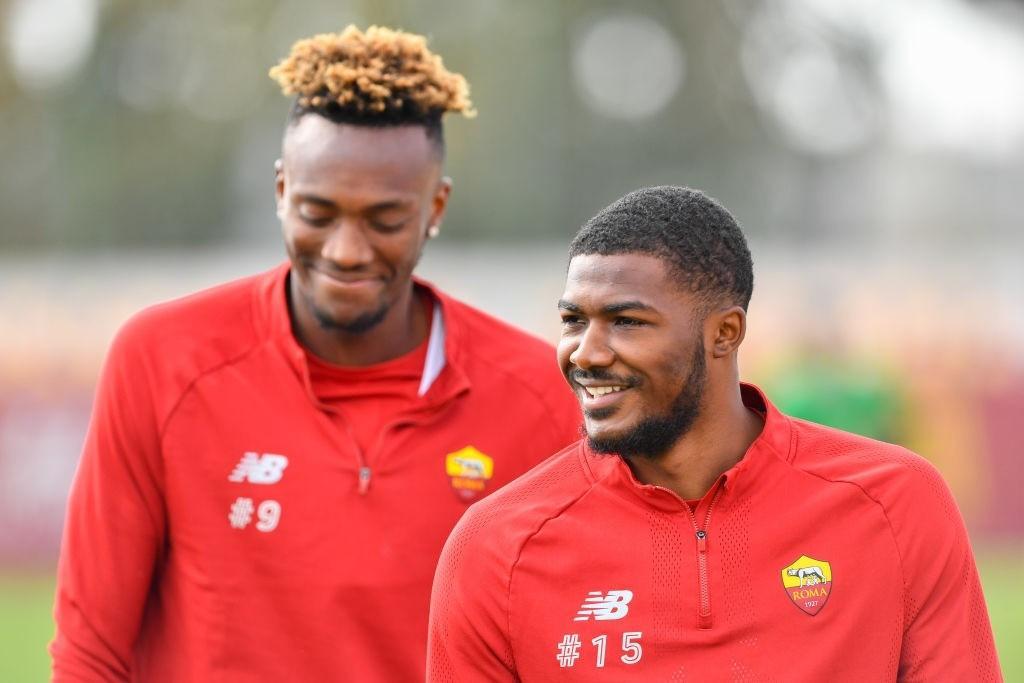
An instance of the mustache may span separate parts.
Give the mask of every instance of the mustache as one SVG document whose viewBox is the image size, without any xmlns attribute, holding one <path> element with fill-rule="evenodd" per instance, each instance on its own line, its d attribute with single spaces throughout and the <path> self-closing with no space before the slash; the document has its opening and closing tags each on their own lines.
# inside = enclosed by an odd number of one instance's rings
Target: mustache
<svg viewBox="0 0 1024 683">
<path fill-rule="evenodd" d="M 613 383 L 630 388 L 637 386 L 641 381 L 635 377 L 622 377 L 600 368 L 588 370 L 577 368 L 569 372 L 569 376 L 572 381 L 579 383 L 584 381 Z"/>
</svg>

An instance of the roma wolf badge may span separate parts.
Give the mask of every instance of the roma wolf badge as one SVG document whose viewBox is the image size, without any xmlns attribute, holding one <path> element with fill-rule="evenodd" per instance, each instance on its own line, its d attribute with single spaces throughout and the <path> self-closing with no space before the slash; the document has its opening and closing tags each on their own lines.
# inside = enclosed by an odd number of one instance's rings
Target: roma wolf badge
<svg viewBox="0 0 1024 683">
<path fill-rule="evenodd" d="M 799 609 L 812 616 L 816 615 L 825 605 L 832 590 L 832 571 L 828 562 L 802 555 L 788 566 L 781 570 L 782 583 L 788 597 Z"/>
<path fill-rule="evenodd" d="M 493 459 L 470 445 L 446 455 L 445 468 L 453 489 L 458 497 L 465 502 L 471 501 L 479 497 L 486 488 L 488 481 L 492 478 L 494 466 Z"/>
</svg>

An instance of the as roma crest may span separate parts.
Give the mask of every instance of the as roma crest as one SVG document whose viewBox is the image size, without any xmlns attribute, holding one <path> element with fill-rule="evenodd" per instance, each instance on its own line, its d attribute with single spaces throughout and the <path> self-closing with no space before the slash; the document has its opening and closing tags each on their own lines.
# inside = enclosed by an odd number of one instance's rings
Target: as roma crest
<svg viewBox="0 0 1024 683">
<path fill-rule="evenodd" d="M 832 575 L 830 563 L 803 555 L 787 567 L 781 570 L 782 583 L 788 597 L 799 609 L 812 616 L 816 615 L 825 605 L 831 592 L 832 586 Z"/>
<path fill-rule="evenodd" d="M 485 489 L 488 481 L 493 477 L 493 459 L 471 445 L 463 448 L 446 456 L 445 468 L 453 489 L 460 499 L 468 502 L 480 496 Z"/>
</svg>

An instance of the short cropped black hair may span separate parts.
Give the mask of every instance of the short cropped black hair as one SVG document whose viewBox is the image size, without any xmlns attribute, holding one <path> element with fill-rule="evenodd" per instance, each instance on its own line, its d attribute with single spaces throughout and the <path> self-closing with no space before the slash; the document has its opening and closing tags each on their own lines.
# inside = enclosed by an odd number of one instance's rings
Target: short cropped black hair
<svg viewBox="0 0 1024 683">
<path fill-rule="evenodd" d="M 591 254 L 606 255 L 637 253 L 655 256 L 667 261 L 683 289 L 695 293 L 708 307 L 724 302 L 747 309 L 753 289 L 753 267 L 751 255 L 743 233 L 735 218 L 719 203 L 698 190 L 677 186 L 660 186 L 640 189 L 626 195 L 599 212 L 580 229 L 569 247 L 569 258 Z"/>
</svg>

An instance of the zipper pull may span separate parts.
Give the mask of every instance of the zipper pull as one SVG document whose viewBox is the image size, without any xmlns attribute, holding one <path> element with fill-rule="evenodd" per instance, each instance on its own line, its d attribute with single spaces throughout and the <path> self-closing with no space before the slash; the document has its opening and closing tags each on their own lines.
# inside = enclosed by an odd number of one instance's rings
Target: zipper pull
<svg viewBox="0 0 1024 683">
<path fill-rule="evenodd" d="M 707 552 L 707 535 L 706 531 L 702 530 L 698 530 L 696 533 L 698 551 L 703 554 Z"/>
<path fill-rule="evenodd" d="M 366 466 L 359 467 L 358 482 L 358 491 L 360 495 L 365 495 L 369 490 L 371 475 L 371 469 Z"/>
</svg>

